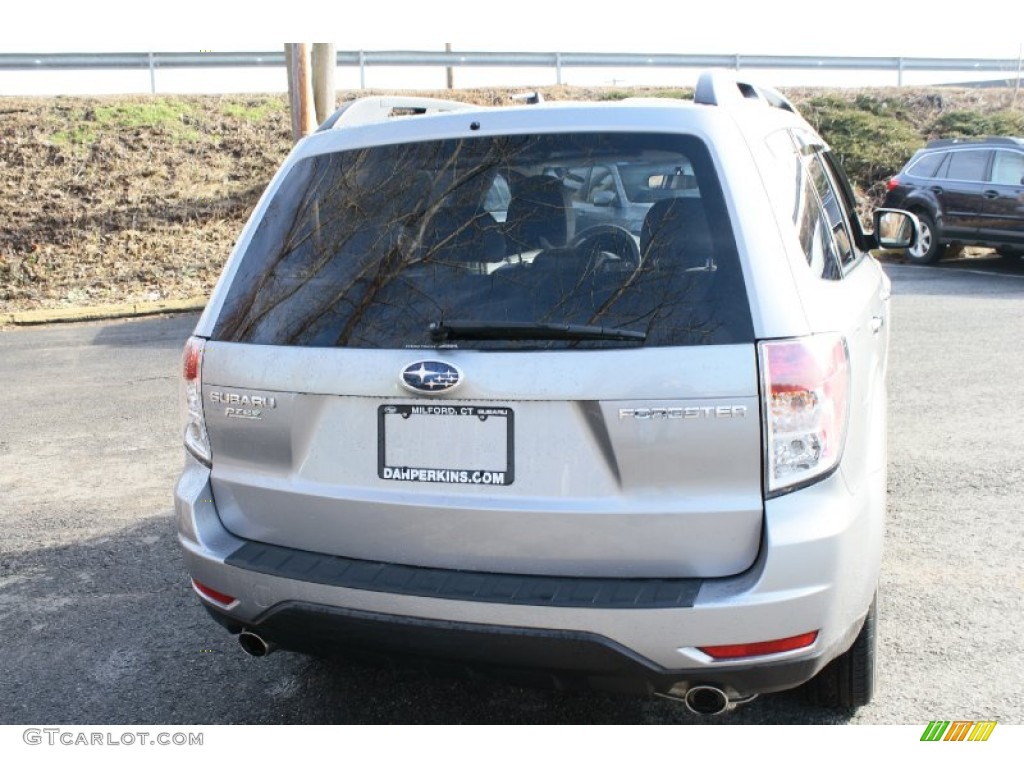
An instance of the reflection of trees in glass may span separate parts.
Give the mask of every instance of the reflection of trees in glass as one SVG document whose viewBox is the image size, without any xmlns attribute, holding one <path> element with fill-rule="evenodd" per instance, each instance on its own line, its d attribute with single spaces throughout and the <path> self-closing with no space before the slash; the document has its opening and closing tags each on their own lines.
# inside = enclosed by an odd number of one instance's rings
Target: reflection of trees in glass
<svg viewBox="0 0 1024 768">
<path fill-rule="evenodd" d="M 214 336 L 221 339 L 257 343 L 324 346 L 395 347 L 430 344 L 428 324 L 442 320 L 583 323 L 648 332 L 650 343 L 704 343 L 737 323 L 735 305 L 716 306 L 707 289 L 721 279 L 721 273 L 674 267 L 664 259 L 625 260 L 619 253 L 586 253 L 566 246 L 574 233 L 567 189 L 543 170 L 571 156 L 574 167 L 589 166 L 631 153 L 640 156 L 651 137 L 567 135 L 478 138 L 378 147 L 312 157 L 297 164 L 283 183 L 255 232 L 231 288 Z M 547 233 L 526 251 L 512 236 L 529 230 Z M 515 342 L 472 341 L 470 347 L 515 348 Z M 505 211 L 495 208 L 495 188 L 507 190 Z M 548 197 L 528 199 L 530 187 L 547 189 Z M 551 185 L 567 198 L 563 207 L 551 195 Z M 739 325 L 750 322 L 743 296 Z M 549 346 L 607 344 L 559 341 Z M 689 158 L 679 153 L 679 162 L 690 166 Z M 727 225 L 721 237 L 732 243 Z M 662 143 L 678 137 L 653 137 Z"/>
</svg>

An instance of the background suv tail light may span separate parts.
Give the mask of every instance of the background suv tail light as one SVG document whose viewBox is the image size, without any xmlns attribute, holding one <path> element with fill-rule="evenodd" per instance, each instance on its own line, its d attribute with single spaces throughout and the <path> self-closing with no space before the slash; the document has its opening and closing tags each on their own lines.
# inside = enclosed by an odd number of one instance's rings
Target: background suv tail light
<svg viewBox="0 0 1024 768">
<path fill-rule="evenodd" d="M 184 444 L 187 450 L 200 461 L 208 465 L 212 462 L 202 403 L 202 359 L 205 340 L 192 336 L 185 345 L 183 356 L 182 410 L 184 422 Z"/>
<path fill-rule="evenodd" d="M 766 440 L 766 489 L 770 496 L 806 485 L 823 477 L 835 469 L 841 457 L 847 429 L 850 382 L 849 355 L 845 339 L 835 333 L 799 339 L 761 342 L 758 347 L 763 381 L 763 406 Z"/>
</svg>

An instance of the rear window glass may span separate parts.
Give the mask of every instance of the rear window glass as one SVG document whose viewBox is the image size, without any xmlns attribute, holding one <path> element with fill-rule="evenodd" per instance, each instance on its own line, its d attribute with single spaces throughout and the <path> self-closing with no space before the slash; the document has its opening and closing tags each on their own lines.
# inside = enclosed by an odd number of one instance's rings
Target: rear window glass
<svg viewBox="0 0 1024 768">
<path fill-rule="evenodd" d="M 732 231 L 720 187 L 705 145 L 693 136 L 615 133 L 479 137 L 387 146 L 321 155 L 298 162 L 285 178 L 263 216 L 238 267 L 214 329 L 215 339 L 262 344 L 328 347 L 403 348 L 549 349 L 738 343 L 753 340 L 752 324 Z M 607 200 L 605 206 L 583 205 L 579 200 L 580 182 L 596 168 L 617 169 L 630 187 L 647 191 L 641 202 Z M 444 334 L 437 329 L 460 326 L 472 332 Z"/>
</svg>

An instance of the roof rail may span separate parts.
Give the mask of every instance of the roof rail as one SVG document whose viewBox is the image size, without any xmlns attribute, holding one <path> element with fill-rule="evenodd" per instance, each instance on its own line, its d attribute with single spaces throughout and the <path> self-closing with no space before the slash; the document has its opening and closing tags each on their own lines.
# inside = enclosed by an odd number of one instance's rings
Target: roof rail
<svg viewBox="0 0 1024 768">
<path fill-rule="evenodd" d="M 470 108 L 474 105 L 461 102 L 413 96 L 388 96 L 386 97 L 365 97 L 345 103 L 320 125 L 317 131 L 325 131 L 333 128 L 348 127 L 386 121 L 391 118 L 438 113 Z"/>
<path fill-rule="evenodd" d="M 706 71 L 699 76 L 694 96 L 694 103 L 716 106 L 727 106 L 741 103 L 760 102 L 768 106 L 796 113 L 796 109 L 789 100 L 776 90 L 744 81 L 722 71 Z"/>
<path fill-rule="evenodd" d="M 938 139 L 927 142 L 927 148 L 957 145 L 958 144 L 975 144 L 979 143 L 988 144 L 1014 146 L 1019 146 L 1024 145 L 1024 138 L 993 136 L 986 137 L 962 137 Z"/>
</svg>

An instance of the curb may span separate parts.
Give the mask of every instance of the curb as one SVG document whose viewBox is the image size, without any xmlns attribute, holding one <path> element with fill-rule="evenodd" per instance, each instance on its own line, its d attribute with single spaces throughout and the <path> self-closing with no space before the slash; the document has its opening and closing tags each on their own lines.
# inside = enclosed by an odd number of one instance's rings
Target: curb
<svg viewBox="0 0 1024 768">
<path fill-rule="evenodd" d="M 35 310 L 0 314 L 0 324 L 27 325 L 39 325 L 55 323 L 65 323 L 122 318 L 202 310 L 206 306 L 207 296 L 197 298 L 123 304 L 100 305 L 88 307 Z"/>
</svg>

